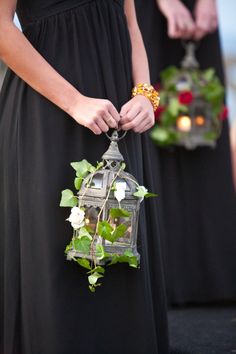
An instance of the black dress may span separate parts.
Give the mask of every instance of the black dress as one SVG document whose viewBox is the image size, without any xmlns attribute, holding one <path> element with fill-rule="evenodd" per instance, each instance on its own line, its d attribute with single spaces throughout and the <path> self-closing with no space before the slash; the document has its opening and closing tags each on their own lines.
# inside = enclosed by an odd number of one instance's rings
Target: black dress
<svg viewBox="0 0 236 354">
<path fill-rule="evenodd" d="M 236 283 L 235 279 L 236 261 L 236 200 L 233 188 L 229 142 L 228 125 L 225 121 L 222 135 L 215 150 L 208 148 L 199 148 L 194 151 L 187 151 L 183 148 L 177 148 L 173 151 L 156 148 L 156 156 L 160 165 L 161 179 L 161 197 L 163 204 L 164 219 L 163 217 L 165 233 L 162 240 L 164 253 L 168 297 L 171 304 L 178 304 L 192 302 L 206 302 L 236 300 Z M 179 65 L 184 53 L 180 40 L 169 39 L 167 35 L 167 21 L 158 9 L 155 0 L 137 0 L 137 14 L 149 57 L 152 82 L 158 83 L 160 71 L 170 65 Z M 219 77 L 224 80 L 218 31 L 202 40 L 197 52 L 197 56 L 202 68 L 214 67 Z M 192 10 L 195 0 L 185 0 L 184 3 Z"/>
<path fill-rule="evenodd" d="M 93 163 L 99 160 L 108 146 L 108 140 L 104 135 L 98 136 L 78 124 L 61 110 L 36 92 L 9 69 L 0 97 L 0 263 L 0 353 L 8 354 L 168 354 L 167 326 L 160 253 L 158 227 L 153 207 L 146 203 L 147 209 L 142 208 L 139 236 L 139 249 L 142 255 L 141 270 L 133 270 L 121 265 L 108 269 L 102 287 L 94 294 L 89 293 L 85 272 L 75 264 L 67 262 L 64 256 L 64 249 L 71 237 L 71 227 L 64 222 L 69 212 L 59 207 L 60 193 L 67 186 L 73 187 L 73 172 L 68 163 L 85 158 Z M 25 35 L 33 45 L 54 68 L 86 96 L 110 99 L 118 109 L 129 100 L 132 86 L 131 49 L 122 0 L 18 0 L 17 12 Z M 148 182 L 144 175 L 143 153 L 140 135 L 130 132 L 120 145 L 130 172 L 143 184 Z M 157 246 L 155 262 L 147 257 L 150 251 L 152 237 Z M 148 228 L 145 214 L 149 212 Z M 145 168 L 151 170 L 145 161 Z"/>
</svg>

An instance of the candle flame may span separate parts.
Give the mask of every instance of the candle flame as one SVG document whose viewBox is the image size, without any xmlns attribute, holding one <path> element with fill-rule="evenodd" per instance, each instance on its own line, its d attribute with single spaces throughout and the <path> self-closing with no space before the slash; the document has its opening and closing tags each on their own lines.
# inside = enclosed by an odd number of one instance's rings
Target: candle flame
<svg viewBox="0 0 236 354">
<path fill-rule="evenodd" d="M 176 124 L 178 129 L 183 132 L 189 132 L 191 129 L 191 124 L 192 126 L 191 119 L 189 116 L 185 115 L 183 116 L 178 117 Z"/>
</svg>

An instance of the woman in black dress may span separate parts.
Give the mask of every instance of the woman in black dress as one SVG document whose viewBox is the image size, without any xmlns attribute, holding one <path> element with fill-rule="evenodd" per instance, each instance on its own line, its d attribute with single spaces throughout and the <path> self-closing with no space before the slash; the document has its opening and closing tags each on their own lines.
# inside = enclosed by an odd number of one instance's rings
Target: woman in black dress
<svg viewBox="0 0 236 354">
<path fill-rule="evenodd" d="M 136 19 L 133 0 L 17 0 L 1 0 L 0 5 L 0 55 L 9 67 L 0 97 L 0 196 L 0 352 L 6 354 L 168 354 L 167 325 L 159 246 L 157 248 L 155 261 L 148 258 L 152 237 L 158 245 L 158 237 L 155 210 L 149 207 L 141 213 L 139 245 L 142 256 L 141 269 L 132 271 L 122 266 L 110 268 L 99 291 L 93 295 L 89 293 L 83 271 L 64 259 L 64 249 L 70 238 L 70 227 L 65 222 L 68 212 L 59 208 L 60 191 L 73 182 L 73 174 L 68 163 L 85 158 L 94 163 L 101 158 L 108 145 L 107 137 L 101 133 L 118 126 L 130 132 L 119 146 L 132 173 L 143 183 L 145 157 L 143 153 L 140 133 L 150 128 L 154 122 L 152 105 L 146 97 L 140 95 L 130 100 L 132 87 L 139 82 L 150 82 L 146 55 Z M 14 26 L 12 20 L 16 8 L 23 30 L 23 34 Z M 148 210 L 149 221 L 147 226 L 145 214 Z M 151 170 L 146 160 L 145 168 Z"/>
<path fill-rule="evenodd" d="M 228 123 L 224 122 L 223 131 L 215 150 L 208 148 L 199 148 L 194 151 L 188 151 L 183 148 L 179 147 L 172 151 L 156 148 L 156 156 L 160 162 L 161 182 L 161 196 L 163 204 L 165 233 L 163 239 L 168 298 L 171 304 L 180 304 L 192 302 L 210 302 L 236 299 L 236 283 L 235 279 L 236 261 L 236 201 L 233 186 L 229 144 Z M 223 70 L 218 32 L 215 0 L 156 0 L 141 1 L 137 0 L 137 11 L 139 23 L 146 47 L 150 63 L 151 79 L 153 83 L 158 83 L 160 71 L 170 65 L 179 65 L 184 55 L 184 49 L 181 43 L 181 39 L 194 38 L 200 40 L 197 56 L 202 68 L 214 67 L 219 77 L 224 81 Z"/>
</svg>

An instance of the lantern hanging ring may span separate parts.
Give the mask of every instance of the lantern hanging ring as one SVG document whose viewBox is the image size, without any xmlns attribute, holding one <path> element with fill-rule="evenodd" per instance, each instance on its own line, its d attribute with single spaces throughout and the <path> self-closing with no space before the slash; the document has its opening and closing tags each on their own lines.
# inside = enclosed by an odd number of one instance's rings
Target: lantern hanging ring
<svg viewBox="0 0 236 354">
<path fill-rule="evenodd" d="M 199 43 L 192 41 L 182 41 L 182 44 L 185 50 L 185 55 L 182 61 L 181 62 L 181 67 L 184 69 L 191 70 L 195 70 L 199 68 L 199 63 L 196 58 L 196 51 L 198 47 Z"/>
<path fill-rule="evenodd" d="M 127 132 L 128 131 L 124 131 L 122 135 L 120 136 L 119 137 L 119 132 L 118 130 L 114 130 L 111 136 L 107 133 L 105 133 L 108 139 L 112 142 L 112 141 L 117 142 L 118 142 L 124 138 L 126 136 Z"/>
<path fill-rule="evenodd" d="M 187 48 L 190 43 L 195 49 L 196 50 L 198 49 L 200 45 L 200 41 L 190 40 L 181 40 L 181 43 L 184 49 L 188 49 Z"/>
</svg>

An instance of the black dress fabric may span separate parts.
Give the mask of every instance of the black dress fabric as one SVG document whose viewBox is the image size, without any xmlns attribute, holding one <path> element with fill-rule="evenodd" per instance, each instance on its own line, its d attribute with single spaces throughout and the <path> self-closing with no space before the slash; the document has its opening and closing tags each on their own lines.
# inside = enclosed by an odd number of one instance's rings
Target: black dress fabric
<svg viewBox="0 0 236 354">
<path fill-rule="evenodd" d="M 89 293 L 85 271 L 64 258 L 64 250 L 71 237 L 71 227 L 65 221 L 70 211 L 59 207 L 60 191 L 69 186 L 73 189 L 73 171 L 68 163 L 85 158 L 95 164 L 109 146 L 105 135 L 97 136 L 77 123 L 57 107 L 40 95 L 9 70 L 6 76 L 0 98 L 0 275 L 1 286 L 0 299 L 0 353 L 8 354 L 168 354 L 167 322 L 158 230 L 159 226 L 156 217 L 156 201 L 148 202 L 142 208 L 139 231 L 139 247 L 142 257 L 140 270 L 133 270 L 124 265 L 108 268 L 101 288 L 94 294 Z M 17 11 L 25 35 L 33 45 L 54 68 L 85 95 L 98 98 L 109 98 L 118 109 L 129 100 L 132 86 L 131 47 L 122 1 L 108 0 L 64 0 L 18 0 Z M 150 174 L 144 174 L 144 169 L 151 171 L 151 166 L 145 158 L 141 135 L 130 132 L 119 145 L 130 171 L 143 183 L 151 183 Z M 153 253 L 151 248 L 154 243 L 156 249 Z M 146 213 L 150 219 L 147 226 Z"/>
<path fill-rule="evenodd" d="M 236 301 L 236 283 L 235 279 L 236 263 L 236 200 L 233 188 L 229 143 L 228 124 L 224 122 L 223 131 L 215 150 L 208 148 L 199 148 L 193 151 L 188 151 L 180 147 L 173 150 L 156 148 L 156 156 L 161 175 L 161 189 L 160 198 L 163 204 L 163 223 L 164 231 L 162 240 L 163 246 L 168 299 L 171 304 L 181 304 L 195 302 Z M 149 58 L 151 74 L 153 83 L 159 82 L 160 71 L 170 65 L 179 65 L 184 55 L 184 49 L 180 40 L 174 40 L 167 37 L 167 21 L 158 9 L 155 0 L 144 1 L 136 0 L 139 23 L 144 39 Z M 214 67 L 219 77 L 224 81 L 223 69 L 219 39 L 219 33 L 215 32 L 202 40 L 197 51 L 197 57 L 202 68 Z M 185 0 L 184 2 L 192 11 L 195 1 L 191 0 Z M 158 169 L 153 165 L 153 174 Z"/>
</svg>

